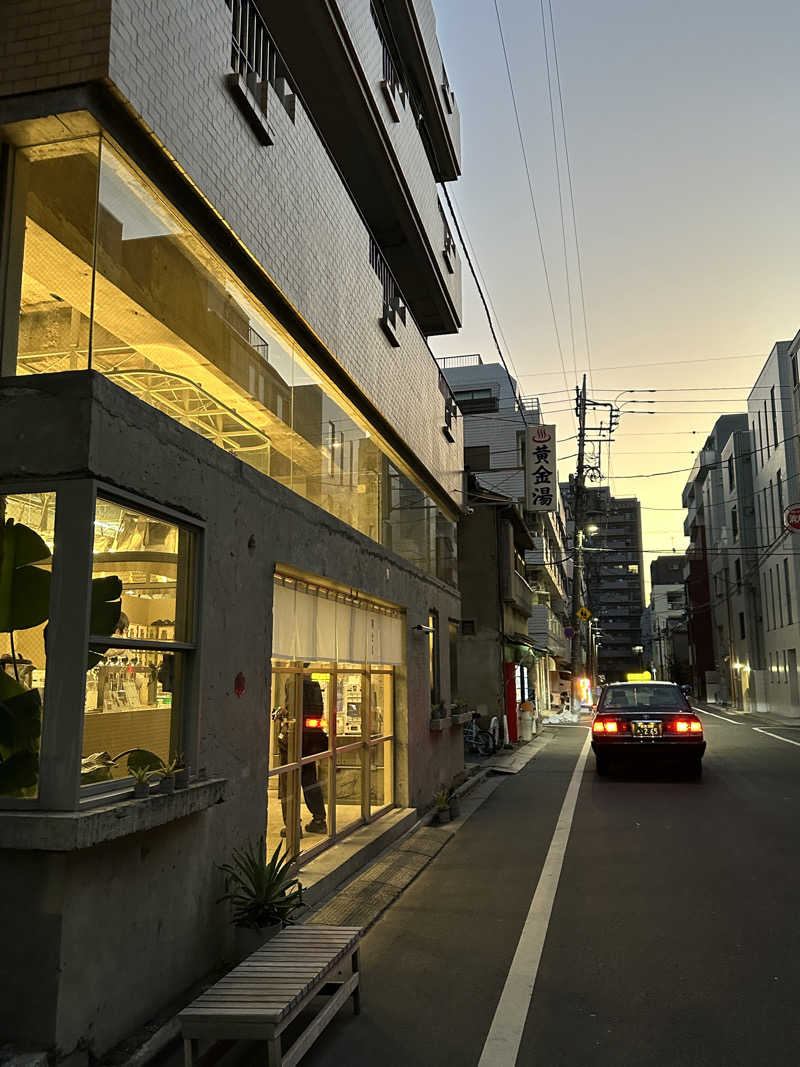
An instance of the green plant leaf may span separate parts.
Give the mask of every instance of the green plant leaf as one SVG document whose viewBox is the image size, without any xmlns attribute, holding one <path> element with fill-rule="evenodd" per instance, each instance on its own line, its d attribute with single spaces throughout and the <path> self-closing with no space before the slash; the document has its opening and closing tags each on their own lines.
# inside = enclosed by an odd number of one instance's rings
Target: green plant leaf
<svg viewBox="0 0 800 1067">
<path fill-rule="evenodd" d="M 154 771 L 162 769 L 164 766 L 163 760 L 156 754 L 150 751 L 139 748 L 131 751 L 128 755 L 127 764 L 127 768 L 131 774 L 144 771 Z M 114 762 L 121 757 L 116 756 Z"/>
<path fill-rule="evenodd" d="M 18 692 L 3 699 L 0 703 L 0 753 L 6 761 L 25 753 L 34 754 L 38 768 L 38 753 L 41 730 L 42 708 L 41 698 L 37 689 L 30 690 L 18 685 Z"/>
<path fill-rule="evenodd" d="M 24 525 L 9 519 L 0 531 L 0 632 L 32 628 L 46 621 L 49 612 L 50 578 L 49 572 L 30 565 L 34 562 L 41 562 L 49 558 L 51 554 L 46 544 L 36 532 Z"/>
<path fill-rule="evenodd" d="M 123 587 L 120 577 L 112 575 L 91 579 L 90 633 L 113 635 L 119 621 L 122 609 L 121 598 Z M 88 650 L 87 671 L 104 660 L 104 653 L 96 646 L 90 645 Z"/>
<path fill-rule="evenodd" d="M 39 759 L 37 754 L 30 752 L 19 752 L 0 763 L 0 796 L 21 796 L 33 791 L 38 782 L 39 770 Z"/>
<path fill-rule="evenodd" d="M 111 575 L 91 579 L 90 632 L 97 634 L 112 635 L 118 624 L 121 613 L 121 598 L 123 586 L 119 577 L 115 575 Z"/>
<path fill-rule="evenodd" d="M 280 843 L 267 864 L 264 839 L 262 838 L 242 849 L 234 850 L 231 863 L 224 865 L 220 868 L 226 876 L 226 885 L 228 892 L 219 900 L 231 902 L 234 925 L 257 929 L 280 923 L 284 925 L 290 922 L 292 913 L 302 902 L 302 888 L 297 878 L 292 876 L 290 869 L 295 857 L 280 855 L 284 845 Z"/>
</svg>

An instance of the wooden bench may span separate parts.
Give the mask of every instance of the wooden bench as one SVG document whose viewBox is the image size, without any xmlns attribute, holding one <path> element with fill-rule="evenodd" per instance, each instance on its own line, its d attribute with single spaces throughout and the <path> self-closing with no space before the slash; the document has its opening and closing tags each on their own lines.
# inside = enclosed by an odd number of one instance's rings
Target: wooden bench
<svg viewBox="0 0 800 1067">
<path fill-rule="evenodd" d="M 352 997 L 355 1014 L 360 1012 L 358 949 L 361 933 L 360 928 L 316 925 L 299 925 L 284 929 L 188 1006 L 179 1016 L 183 1034 L 186 1067 L 193 1067 L 200 1040 L 266 1040 L 268 1047 L 268 1067 L 291 1067 L 298 1062 L 348 998 Z M 282 1033 L 313 999 L 324 993 L 330 997 L 286 1052 L 282 1051 Z"/>
</svg>

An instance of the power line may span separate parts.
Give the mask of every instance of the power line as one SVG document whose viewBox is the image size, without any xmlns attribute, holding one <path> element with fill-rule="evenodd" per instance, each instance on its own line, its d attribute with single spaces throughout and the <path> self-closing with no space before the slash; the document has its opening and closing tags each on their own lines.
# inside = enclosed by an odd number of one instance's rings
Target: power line
<svg viewBox="0 0 800 1067">
<path fill-rule="evenodd" d="M 527 181 L 546 285 L 547 292 L 565 387 L 569 390 L 563 353 L 544 248 L 540 223 L 535 201 L 532 176 L 528 162 L 524 139 L 521 126 L 514 87 L 498 3 L 498 0 L 493 0 L 512 102 L 515 119 Z"/>
<path fill-rule="evenodd" d="M 598 373 L 610 370 L 629 369 L 637 369 L 643 367 L 656 367 L 667 368 L 677 365 L 693 365 L 698 363 L 727 362 L 734 360 L 753 359 L 759 359 L 766 364 L 767 357 L 762 354 L 746 355 L 715 357 L 708 357 L 680 360 L 675 360 L 667 358 L 652 362 L 643 362 L 620 365 L 609 365 L 594 368 Z M 541 377 L 547 375 L 557 374 L 560 372 L 537 371 L 521 376 L 525 377 Z"/>
<path fill-rule="evenodd" d="M 498 339 L 486 299 L 481 286 L 471 257 L 468 250 L 446 186 L 443 182 L 442 187 L 461 247 L 474 281 L 485 312 L 490 331 L 502 364 L 511 382 L 512 378 Z M 523 424 L 528 425 L 521 403 L 518 408 Z M 515 389 L 515 400 L 517 395 Z"/>
<path fill-rule="evenodd" d="M 562 185 L 552 88 L 552 83 L 544 6 L 544 0 L 540 0 L 540 6 L 546 67 L 547 84 L 551 124 L 558 199 L 564 260 L 565 278 L 568 307 L 568 314 L 574 374 L 577 380 L 578 374 L 576 352 L 569 264 L 562 189 Z"/>
<path fill-rule="evenodd" d="M 548 0 L 549 15 L 553 47 L 554 65 L 560 109 L 566 167 L 568 182 L 573 230 L 575 241 L 576 261 L 584 331 L 587 364 L 591 389 L 594 391 L 588 325 L 584 294 L 582 260 L 576 216 L 572 176 L 568 145 L 563 99 L 560 76 L 557 41 L 554 25 L 551 0 Z"/>
</svg>

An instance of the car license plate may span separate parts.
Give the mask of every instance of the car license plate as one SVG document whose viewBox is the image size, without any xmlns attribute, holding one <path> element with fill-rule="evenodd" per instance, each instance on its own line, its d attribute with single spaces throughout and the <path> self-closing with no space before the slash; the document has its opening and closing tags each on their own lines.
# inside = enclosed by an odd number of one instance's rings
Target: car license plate
<svg viewBox="0 0 800 1067">
<path fill-rule="evenodd" d="M 633 737 L 657 737 L 661 736 L 661 721 L 647 721 L 641 722 L 633 721 L 632 726 Z"/>
</svg>

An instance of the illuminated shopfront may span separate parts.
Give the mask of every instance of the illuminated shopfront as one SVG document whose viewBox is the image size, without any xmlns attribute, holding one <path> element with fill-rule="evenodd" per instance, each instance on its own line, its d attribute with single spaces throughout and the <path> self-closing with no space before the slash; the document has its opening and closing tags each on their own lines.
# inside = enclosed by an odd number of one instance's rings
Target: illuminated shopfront
<svg viewBox="0 0 800 1067">
<path fill-rule="evenodd" d="M 24 231 L 16 373 L 25 374 L 94 368 L 133 394 L 425 570 L 455 585 L 455 524 L 393 459 L 361 414 L 315 368 L 307 354 L 164 198 L 103 135 L 20 149 L 15 155 L 14 216 Z"/>
<path fill-rule="evenodd" d="M 84 799 L 91 793 L 110 793 L 131 788 L 133 771 L 128 757 L 136 752 L 150 768 L 183 763 L 187 675 L 196 645 L 196 532 L 187 526 L 111 495 L 88 481 L 71 494 L 64 489 L 0 495 L 0 572 L 0 701 L 0 797 L 33 804 L 40 799 L 40 758 L 44 741 L 50 738 L 50 776 L 64 779 L 69 794 Z M 86 567 L 87 582 L 68 604 L 76 619 L 88 614 L 89 632 L 77 656 L 65 660 L 59 637 L 58 596 L 51 594 L 57 556 L 66 581 Z M 54 656 L 60 678 L 74 676 L 84 697 L 80 707 L 54 715 L 45 697 L 49 655 Z M 57 515 L 63 530 L 66 524 L 84 525 L 90 533 L 85 559 L 56 543 Z M 69 718 L 76 748 L 73 766 L 58 733 Z M 79 783 L 79 795 L 68 782 Z"/>
<path fill-rule="evenodd" d="M 270 850 L 286 838 L 289 852 L 308 851 L 379 815 L 394 802 L 393 780 L 395 699 L 394 668 L 404 662 L 404 614 L 389 606 L 295 577 L 278 576 L 274 587 L 271 731 L 267 839 Z"/>
</svg>

